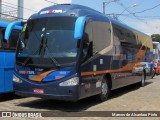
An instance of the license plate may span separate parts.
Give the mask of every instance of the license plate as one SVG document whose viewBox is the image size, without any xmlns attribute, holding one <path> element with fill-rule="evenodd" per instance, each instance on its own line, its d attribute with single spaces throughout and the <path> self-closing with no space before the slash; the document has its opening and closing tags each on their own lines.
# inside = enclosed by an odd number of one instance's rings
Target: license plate
<svg viewBox="0 0 160 120">
<path fill-rule="evenodd" d="M 44 89 L 35 89 L 37 88 L 33 89 L 33 92 L 36 94 L 44 94 Z"/>
</svg>

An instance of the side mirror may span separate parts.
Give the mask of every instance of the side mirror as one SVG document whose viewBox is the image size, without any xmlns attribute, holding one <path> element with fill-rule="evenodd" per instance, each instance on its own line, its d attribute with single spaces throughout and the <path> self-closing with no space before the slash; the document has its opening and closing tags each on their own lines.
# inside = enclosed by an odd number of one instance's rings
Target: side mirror
<svg viewBox="0 0 160 120">
<path fill-rule="evenodd" d="M 8 41 L 11 33 L 13 29 L 23 30 L 22 29 L 22 25 L 21 27 L 22 21 L 16 21 L 11 23 L 7 26 L 7 27 L 5 31 L 5 40 Z"/>
<path fill-rule="evenodd" d="M 77 40 L 82 38 L 85 24 L 86 18 L 85 16 L 80 16 L 82 17 L 78 17 L 76 21 L 75 25 L 74 38 Z"/>
</svg>

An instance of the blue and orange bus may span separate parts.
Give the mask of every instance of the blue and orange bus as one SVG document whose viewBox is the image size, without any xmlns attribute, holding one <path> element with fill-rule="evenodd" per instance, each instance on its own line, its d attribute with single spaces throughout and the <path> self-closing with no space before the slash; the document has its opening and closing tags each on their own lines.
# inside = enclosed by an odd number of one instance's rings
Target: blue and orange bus
<svg viewBox="0 0 160 120">
<path fill-rule="evenodd" d="M 19 38 L 16 54 L 16 62 L 13 81 L 14 81 L 15 94 L 23 96 L 31 96 L 61 100 L 72 101 L 76 101 L 91 96 L 95 95 L 99 97 L 99 99 L 103 101 L 107 99 L 111 89 L 112 90 L 132 84 L 138 83 L 144 87 L 146 75 L 145 68 L 142 73 L 138 74 L 133 72 L 133 69 L 136 64 L 143 61 L 147 50 L 153 50 L 152 41 L 149 36 L 143 33 L 129 27 L 109 17 L 105 16 L 100 12 L 84 6 L 71 4 L 61 4 L 48 7 L 41 10 L 37 13 L 32 15 L 28 20 L 22 31 L 23 31 Z"/>
<path fill-rule="evenodd" d="M 20 26 L 16 26 L 14 27 L 12 32 L 10 34 L 9 32 L 10 36 L 6 41 L 5 36 L 6 27 L 11 23 L 9 23 L 1 21 L 0 22 L 0 94 L 3 93 L 9 92 L 13 92 L 13 74 L 15 59 L 15 51 L 20 31 L 23 28 Z"/>
</svg>

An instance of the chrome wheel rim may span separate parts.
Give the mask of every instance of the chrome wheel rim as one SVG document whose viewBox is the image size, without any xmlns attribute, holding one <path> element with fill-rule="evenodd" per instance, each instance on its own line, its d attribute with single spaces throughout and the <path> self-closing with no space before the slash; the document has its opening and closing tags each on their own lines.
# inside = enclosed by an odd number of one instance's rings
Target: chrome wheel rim
<svg viewBox="0 0 160 120">
<path fill-rule="evenodd" d="M 105 95 L 106 95 L 108 91 L 108 87 L 106 81 L 102 82 L 102 94 Z"/>
</svg>

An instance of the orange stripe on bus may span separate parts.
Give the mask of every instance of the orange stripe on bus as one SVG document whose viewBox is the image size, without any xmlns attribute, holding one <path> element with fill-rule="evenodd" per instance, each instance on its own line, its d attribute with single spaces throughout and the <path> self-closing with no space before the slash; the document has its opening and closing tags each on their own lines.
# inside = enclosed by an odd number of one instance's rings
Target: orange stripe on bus
<svg viewBox="0 0 160 120">
<path fill-rule="evenodd" d="M 81 72 L 81 76 L 83 76 L 96 75 L 109 73 L 120 72 L 131 70 L 133 70 L 133 66 L 134 67 L 136 63 L 141 62 L 140 59 L 145 56 L 145 52 L 147 51 L 143 50 L 138 50 L 140 51 L 136 54 L 135 59 L 130 62 L 130 63 L 123 67 L 118 69 L 110 70 L 95 71 L 85 72 Z"/>
<path fill-rule="evenodd" d="M 50 73 L 54 71 L 55 70 L 52 70 L 45 72 L 39 75 L 32 78 L 29 78 L 30 80 L 38 82 L 41 82 L 44 77 Z"/>
</svg>

